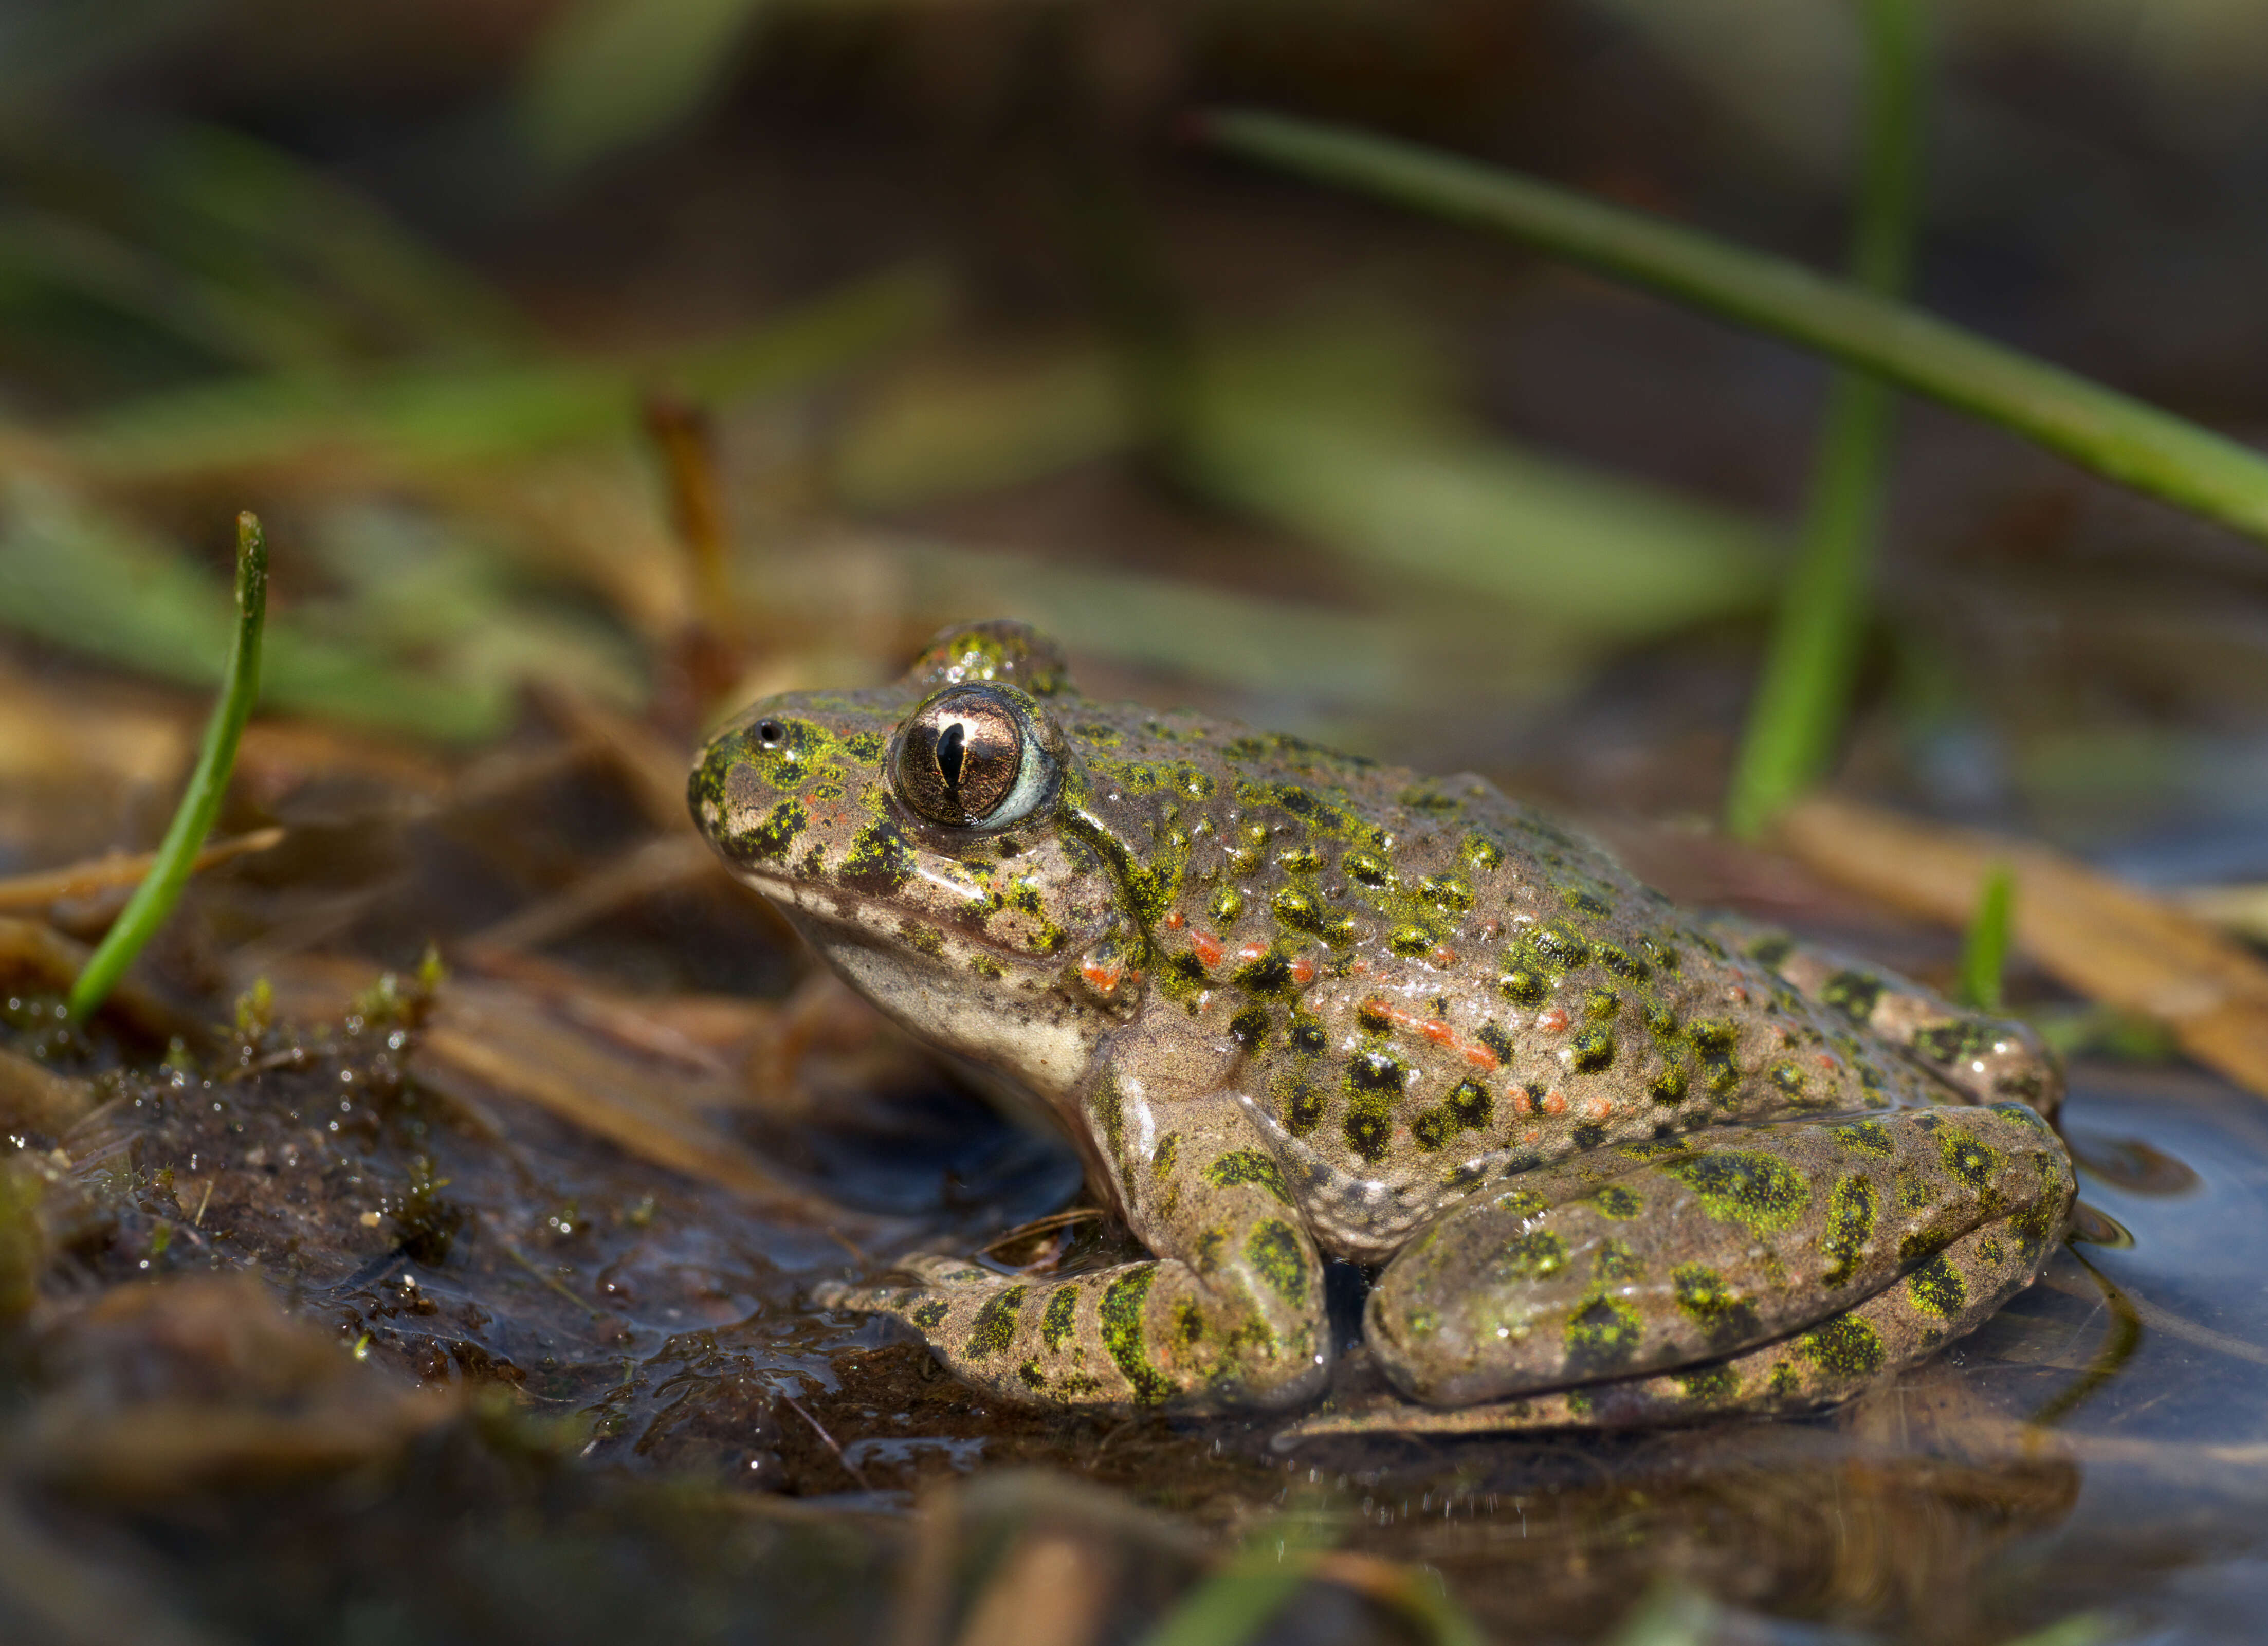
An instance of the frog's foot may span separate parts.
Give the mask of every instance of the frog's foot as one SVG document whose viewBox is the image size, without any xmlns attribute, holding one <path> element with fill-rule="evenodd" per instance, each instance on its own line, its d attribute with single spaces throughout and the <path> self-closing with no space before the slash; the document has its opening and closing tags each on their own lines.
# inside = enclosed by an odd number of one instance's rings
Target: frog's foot
<svg viewBox="0 0 2268 1646">
<path fill-rule="evenodd" d="M 1799 992 L 1827 1006 L 1906 1055 L 1977 1103 L 2020 1099 L 2052 1120 L 2064 1095 L 2061 1065 L 2034 1031 L 2024 1025 L 1962 1009 L 1897 974 L 1802 942 L 1786 933 L 1727 915 L 1712 914 L 1698 922 L 1718 940 L 1772 970 Z"/>
<path fill-rule="evenodd" d="M 1664 1371 L 1683 1400 L 1695 1366 L 1745 1364 L 1746 1351 L 1763 1349 L 1761 1378 L 1783 1361 L 1802 1369 L 1801 1351 L 1765 1347 L 1807 1331 L 1823 1344 L 1861 1328 L 1815 1324 L 1846 1319 L 1880 1334 L 1868 1311 L 1928 1297 L 1950 1301 L 1894 1341 L 1930 1346 L 1984 1318 L 1967 1308 L 1972 1297 L 2000 1298 L 2034 1276 L 2047 1260 L 2074 1191 L 2070 1159 L 2045 1122 L 2029 1106 L 2010 1101 L 1984 1108 L 1952 1106 L 1885 1111 L 1843 1121 L 1780 1121 L 1604 1151 L 1591 1185 L 1556 1177 L 1557 1204 L 1512 1179 L 1500 1194 L 1464 1202 L 1410 1244 L 1387 1268 L 1366 1305 L 1366 1337 L 1382 1371 L 1406 1397 L 1454 1408 Z M 1863 1375 L 1874 1376 L 1893 1358 L 1886 1347 Z M 1727 1399 L 1747 1399 L 1745 1372 Z M 1868 1360 L 1854 1348 L 1841 1363 Z"/>
<path fill-rule="evenodd" d="M 1995 1219 L 1958 1238 L 1894 1284 L 1801 1332 L 1724 1359 L 1660 1373 L 1447 1409 L 1410 1401 L 1379 1378 L 1359 1383 L 1323 1408 L 1283 1429 L 1270 1443 L 1278 1450 L 1320 1437 L 1381 1433 L 1494 1434 L 1522 1430 L 1654 1427 L 1729 1415 L 1786 1415 L 1838 1404 L 1872 1390 L 1980 1325 L 2031 1282 L 2038 1270 L 2019 1215 Z"/>
</svg>

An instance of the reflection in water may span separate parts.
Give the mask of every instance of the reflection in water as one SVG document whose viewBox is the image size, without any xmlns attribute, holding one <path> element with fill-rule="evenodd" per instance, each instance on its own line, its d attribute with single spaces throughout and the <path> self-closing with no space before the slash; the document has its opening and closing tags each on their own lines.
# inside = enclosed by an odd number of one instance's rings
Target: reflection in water
<svg viewBox="0 0 2268 1646">
<path fill-rule="evenodd" d="M 2040 1406 L 2030 1416 L 2030 1422 L 2043 1427 L 2058 1424 L 2122 1371 L 2142 1343 L 2144 1328 L 2141 1317 L 2127 1296 L 2077 1252 L 2075 1243 L 2071 1255 L 2099 1289 L 2109 1312 L 2109 1328 L 2102 1346 L 2082 1376 Z M 2112 1221 L 2095 1213 L 2098 1222 L 2108 1224 L 2122 1238 L 2095 1243 L 2130 1247 L 2134 1244 L 2132 1235 Z"/>
</svg>

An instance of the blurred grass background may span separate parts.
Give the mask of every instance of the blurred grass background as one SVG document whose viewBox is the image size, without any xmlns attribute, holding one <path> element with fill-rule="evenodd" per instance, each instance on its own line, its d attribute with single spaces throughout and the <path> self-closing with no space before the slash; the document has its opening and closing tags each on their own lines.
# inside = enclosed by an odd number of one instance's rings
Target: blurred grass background
<svg viewBox="0 0 2268 1646">
<path fill-rule="evenodd" d="M 1859 165 L 1862 10 L 1815 0 L 492 0 L 291 8 L 259 0 L 50 0 L 0 11 L 0 622 L 34 674 L 97 665 L 193 687 L 216 679 L 227 636 L 227 521 L 255 507 L 276 543 L 265 709 L 450 749 L 502 738 L 544 688 L 648 714 L 684 738 L 734 695 L 800 680 L 875 679 L 943 621 L 1012 613 L 1058 631 L 1094 688 L 1199 701 L 1421 765 L 1467 765 L 1590 807 L 1716 813 L 1808 488 L 1828 380 L 1820 364 L 1497 246 L 1249 172 L 1178 139 L 1187 111 L 1233 100 L 1357 123 L 1526 170 L 1824 268 L 1842 264 Z M 2190 878 L 2261 871 L 2268 629 L 2255 550 L 1926 408 L 1891 445 L 1874 606 L 1849 665 L 1858 716 L 1831 757 L 1845 781 L 1943 812 L 2015 823 Z M 2268 20 L 2236 0 L 1922 5 L 1934 67 L 1913 289 L 1933 311 L 2244 438 L 2268 424 L 2257 180 L 2268 157 Z M 720 577 L 685 552 L 646 409 L 659 396 L 704 419 L 725 534 Z M 145 805 L 112 820 L 120 844 L 146 843 Z"/>
</svg>

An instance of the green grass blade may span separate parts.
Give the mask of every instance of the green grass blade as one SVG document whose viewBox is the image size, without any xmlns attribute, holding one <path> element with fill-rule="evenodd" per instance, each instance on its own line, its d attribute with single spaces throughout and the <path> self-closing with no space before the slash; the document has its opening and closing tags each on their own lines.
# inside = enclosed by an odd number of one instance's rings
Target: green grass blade
<svg viewBox="0 0 2268 1646">
<path fill-rule="evenodd" d="M 1626 280 L 1765 334 L 1870 371 L 1896 384 L 2011 429 L 2108 478 L 2268 540 L 2268 458 L 2183 419 L 1845 282 L 1536 180 L 1366 132 L 1257 112 L 1226 110 L 1202 120 L 1198 135 L 1228 152 L 1526 242 L 1600 273 Z"/>
<path fill-rule="evenodd" d="M 188 785 L 152 865 L 77 977 L 70 993 L 69 1009 L 73 1018 L 84 1020 L 98 1009 L 116 981 L 173 910 L 222 804 L 244 726 L 258 695 L 268 576 L 267 549 L 260 522 L 247 511 L 238 517 L 236 593 L 238 621 L 220 692 Z"/>
<path fill-rule="evenodd" d="M 1895 418 L 1894 396 L 1878 378 L 1845 366 L 1835 375 L 1822 433 L 1805 529 L 1786 584 L 1727 795 L 1727 826 L 1736 836 L 1756 839 L 1777 812 L 1825 775 L 1846 715 L 1865 623 Z M 1925 99 L 1925 34 L 1918 0 L 1868 0 L 1869 52 L 1862 185 L 1851 255 L 1852 277 L 1867 289 L 1894 298 L 1905 287 L 1912 258 L 1922 174 L 1922 106 Z"/>
<path fill-rule="evenodd" d="M 2004 972 L 2010 946 L 2014 887 L 2011 871 L 2005 864 L 1993 867 L 1980 891 L 1978 904 L 1964 937 L 1960 972 L 1960 995 L 1963 1003 L 1985 1010 L 1998 1010 L 2002 1004 Z"/>
<path fill-rule="evenodd" d="M 519 111 L 523 129 L 541 161 L 568 172 L 664 131 L 707 103 L 739 61 L 740 48 L 767 8 L 766 0 L 575 0 L 542 37 L 525 71 Z"/>
</svg>

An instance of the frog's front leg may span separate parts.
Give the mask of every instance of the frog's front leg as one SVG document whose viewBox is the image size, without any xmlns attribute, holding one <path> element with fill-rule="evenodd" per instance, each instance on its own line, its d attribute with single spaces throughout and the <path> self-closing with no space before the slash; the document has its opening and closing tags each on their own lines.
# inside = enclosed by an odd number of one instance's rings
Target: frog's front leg
<svg viewBox="0 0 2268 1646">
<path fill-rule="evenodd" d="M 2020 1099 L 2052 1121 L 2064 1094 L 2061 1066 L 2034 1030 L 2022 1024 L 1962 1008 L 1900 975 L 1736 916 L 1713 913 L 1700 922 L 1718 940 L 1765 966 L 1800 993 L 1827 1006 L 1926 1069 L 1978 1104 Z"/>
<path fill-rule="evenodd" d="M 1000 1275 L 954 1260 L 918 1256 L 901 1265 L 919 1278 L 915 1286 L 823 1289 L 815 1295 L 828 1306 L 889 1313 L 918 1329 L 940 1360 L 961 1378 L 1013 1400 L 1096 1407 L 1167 1406 L 1187 1410 L 1283 1407 L 1312 1397 L 1328 1374 L 1322 1262 L 1276 1165 L 1233 1092 L 1219 1091 L 1153 1106 L 1109 1068 L 1092 1077 L 1085 1105 L 1135 1231 L 1158 1257 L 1070 1278 L 1031 1281 Z"/>
</svg>

